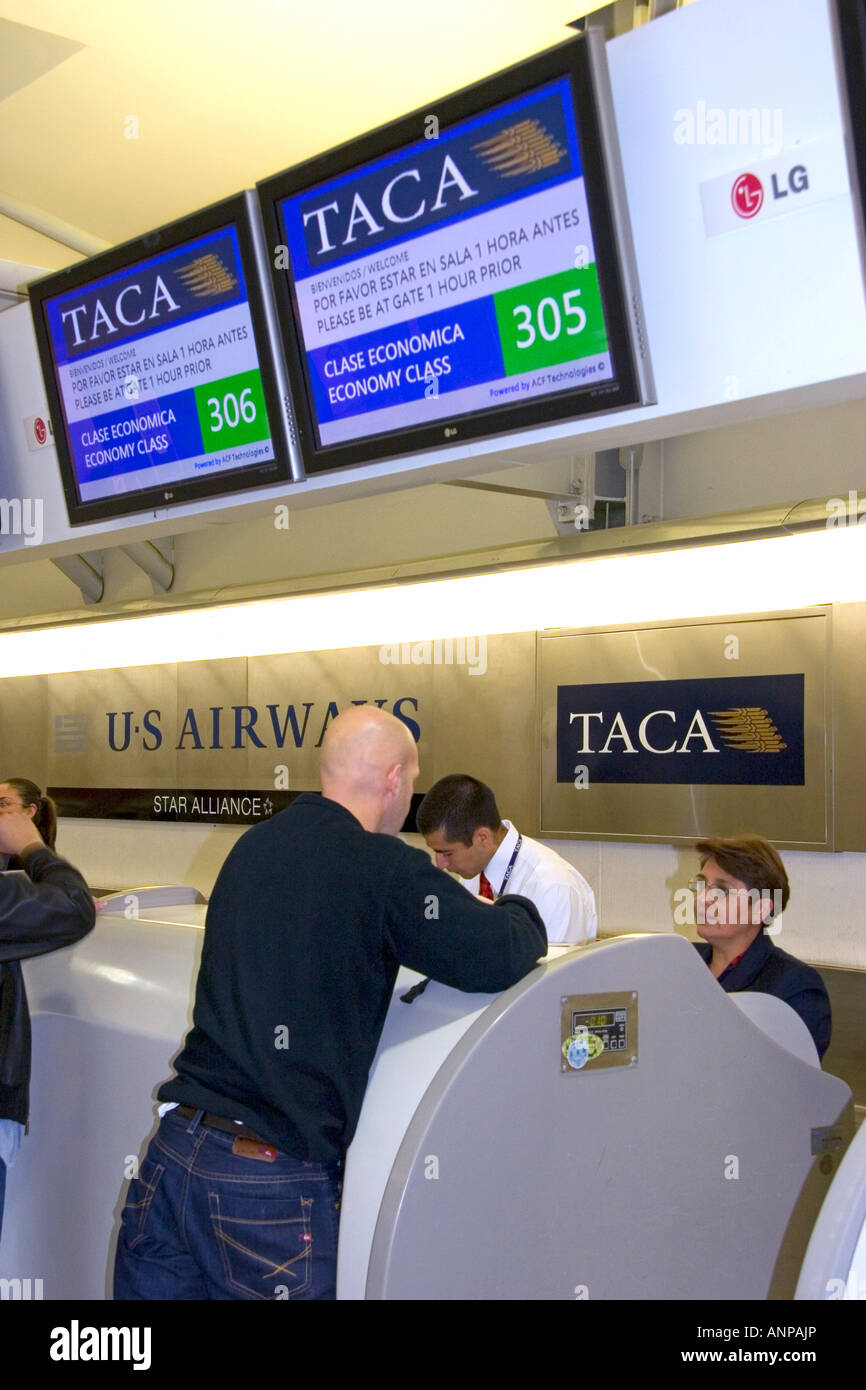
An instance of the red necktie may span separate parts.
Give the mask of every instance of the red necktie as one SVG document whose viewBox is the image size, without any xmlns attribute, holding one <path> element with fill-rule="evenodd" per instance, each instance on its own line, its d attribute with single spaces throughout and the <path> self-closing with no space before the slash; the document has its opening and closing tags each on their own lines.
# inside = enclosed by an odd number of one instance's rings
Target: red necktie
<svg viewBox="0 0 866 1390">
<path fill-rule="evenodd" d="M 489 900 L 491 902 L 495 900 L 493 889 L 489 881 L 483 872 L 480 874 L 479 891 L 479 896 Z"/>
</svg>

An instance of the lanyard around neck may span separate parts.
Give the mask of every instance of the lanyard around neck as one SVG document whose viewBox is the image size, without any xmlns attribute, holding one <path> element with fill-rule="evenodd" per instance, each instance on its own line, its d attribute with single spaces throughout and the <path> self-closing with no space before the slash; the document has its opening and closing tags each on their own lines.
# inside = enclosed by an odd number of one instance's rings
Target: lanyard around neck
<svg viewBox="0 0 866 1390">
<path fill-rule="evenodd" d="M 522 835 L 518 835 L 517 843 L 511 856 L 500 887 L 497 897 L 501 896 L 504 892 L 509 879 L 522 844 Z"/>
</svg>

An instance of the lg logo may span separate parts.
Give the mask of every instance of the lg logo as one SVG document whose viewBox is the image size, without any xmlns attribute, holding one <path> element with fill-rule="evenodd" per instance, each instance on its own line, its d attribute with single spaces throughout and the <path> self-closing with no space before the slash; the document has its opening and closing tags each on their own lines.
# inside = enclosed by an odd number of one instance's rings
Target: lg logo
<svg viewBox="0 0 866 1390">
<path fill-rule="evenodd" d="M 761 182 L 754 174 L 744 173 L 737 178 L 732 189 L 731 199 L 734 210 L 741 218 L 748 219 L 753 217 L 759 212 L 764 200 L 764 192 Z"/>
<path fill-rule="evenodd" d="M 731 203 L 738 216 L 744 219 L 750 219 L 756 216 L 763 205 L 765 196 L 763 186 L 759 178 L 752 173 L 748 172 L 738 176 L 734 183 L 731 193 Z M 774 201 L 808 190 L 809 184 L 807 170 L 803 165 L 795 165 L 787 173 L 787 186 L 779 186 L 779 175 L 772 173 L 770 185 Z"/>
</svg>

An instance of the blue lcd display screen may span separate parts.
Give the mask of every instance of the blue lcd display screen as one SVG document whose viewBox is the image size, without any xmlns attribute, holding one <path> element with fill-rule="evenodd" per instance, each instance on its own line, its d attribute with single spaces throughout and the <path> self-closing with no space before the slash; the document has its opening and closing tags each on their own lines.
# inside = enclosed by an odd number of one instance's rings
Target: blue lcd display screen
<svg viewBox="0 0 866 1390">
<path fill-rule="evenodd" d="M 52 410 L 71 518 L 77 521 L 247 485 L 247 479 L 276 481 L 279 476 L 267 376 L 268 360 L 256 331 L 253 292 L 244 256 L 241 221 L 235 217 L 196 235 L 156 235 L 73 267 L 72 271 L 32 287 L 33 305 L 47 385 L 53 389 Z M 149 240 L 164 243 L 155 254 L 141 255 Z"/>
<path fill-rule="evenodd" d="M 443 116 L 411 117 L 258 186 L 267 226 L 285 260 L 273 257 L 278 299 L 307 428 L 302 444 L 308 471 L 373 458 L 546 418 L 611 408 L 635 399 L 636 387 L 624 308 L 593 93 L 584 45 L 578 40 L 431 107 Z"/>
</svg>

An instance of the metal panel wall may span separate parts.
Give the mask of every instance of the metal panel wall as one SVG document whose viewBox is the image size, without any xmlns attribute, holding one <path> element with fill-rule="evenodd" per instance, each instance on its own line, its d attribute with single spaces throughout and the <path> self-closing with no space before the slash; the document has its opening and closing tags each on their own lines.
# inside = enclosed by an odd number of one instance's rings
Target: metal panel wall
<svg viewBox="0 0 866 1390">
<path fill-rule="evenodd" d="M 778 843 L 832 849 L 829 705 L 826 692 L 830 620 L 826 609 L 796 615 L 648 625 L 635 629 L 542 635 L 539 641 L 539 720 L 541 751 L 540 833 L 596 839 L 611 838 L 675 843 L 704 834 L 762 833 Z"/>
<path fill-rule="evenodd" d="M 217 797 L 181 798 L 185 790 L 213 789 L 214 793 L 300 791 L 318 788 L 318 748 L 329 721 L 353 703 L 376 703 L 401 717 L 418 737 L 421 774 L 416 788 L 423 792 L 447 772 L 466 771 L 493 785 L 503 814 L 530 830 L 535 828 L 537 797 L 534 682 L 535 632 L 513 635 L 171 665 L 6 680 L 0 683 L 0 745 L 6 750 L 0 776 L 28 776 L 44 786 L 77 790 L 60 808 L 61 814 L 206 822 L 227 818 L 213 813 Z M 274 808 L 269 806 L 248 815 L 251 821 Z M 110 794 L 97 799 L 90 793 L 97 788 Z M 142 792 L 141 796 L 120 795 L 121 790 Z"/>
<path fill-rule="evenodd" d="M 375 702 L 401 716 L 419 737 L 420 793 L 447 772 L 467 771 L 492 785 L 503 813 L 531 835 L 685 843 L 702 834 L 761 833 L 781 845 L 818 849 L 866 850 L 862 797 L 866 711 L 861 693 L 866 685 L 866 603 L 793 613 L 646 625 L 637 629 L 526 633 L 346 650 L 5 680 L 0 685 L 0 745 L 6 750 L 0 776 L 24 775 L 51 787 L 162 792 L 162 802 L 123 810 L 152 819 L 217 821 L 208 805 L 178 817 L 165 796 L 192 788 L 248 792 L 298 791 L 317 787 L 317 748 L 330 719 L 353 702 Z M 86 796 L 65 814 L 112 816 L 110 803 L 86 810 Z"/>
</svg>

